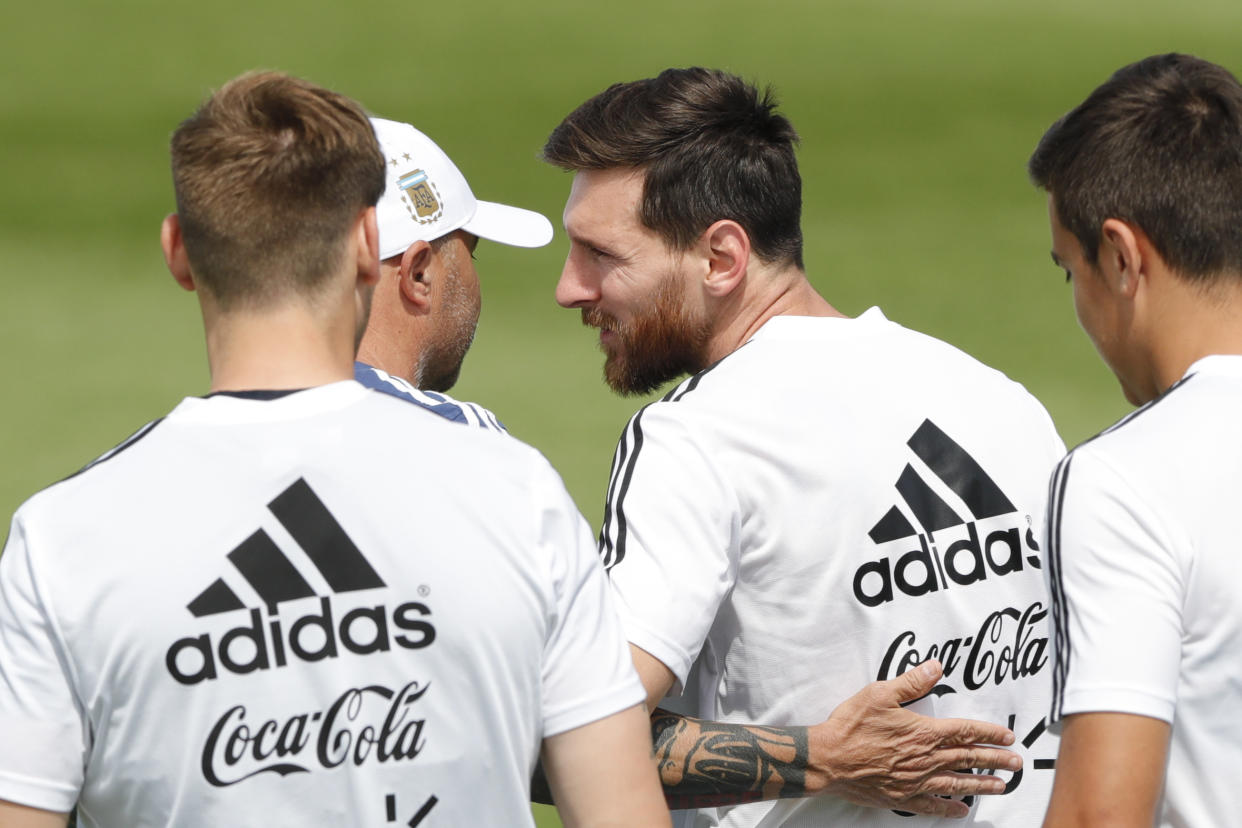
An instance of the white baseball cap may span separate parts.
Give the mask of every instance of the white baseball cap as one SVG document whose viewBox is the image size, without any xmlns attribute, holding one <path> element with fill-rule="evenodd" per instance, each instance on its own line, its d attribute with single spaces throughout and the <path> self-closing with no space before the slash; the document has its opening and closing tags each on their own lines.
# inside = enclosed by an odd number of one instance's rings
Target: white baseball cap
<svg viewBox="0 0 1242 828">
<path fill-rule="evenodd" d="M 540 247 L 549 243 L 553 235 L 552 223 L 540 213 L 506 205 L 476 199 L 465 178 L 448 156 L 429 138 L 409 124 L 378 118 L 371 118 L 386 164 L 386 189 L 377 206 L 381 260 L 401 254 L 415 241 L 431 241 L 460 229 L 479 237 L 518 247 Z"/>
</svg>

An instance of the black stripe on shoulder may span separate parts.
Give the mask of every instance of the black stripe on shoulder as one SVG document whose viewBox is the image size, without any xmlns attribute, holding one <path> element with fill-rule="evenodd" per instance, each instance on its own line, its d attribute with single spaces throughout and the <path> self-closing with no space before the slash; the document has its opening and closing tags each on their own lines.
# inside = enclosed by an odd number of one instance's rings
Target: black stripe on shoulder
<svg viewBox="0 0 1242 828">
<path fill-rule="evenodd" d="M 1180 388 L 1198 374 L 1189 374 L 1172 385 L 1158 396 L 1092 437 L 1080 444 L 1075 450 L 1103 436 L 1119 430 L 1147 412 L 1166 399 L 1175 391 Z"/>
<path fill-rule="evenodd" d="M 611 568 L 614 545 L 611 534 L 611 529 L 613 521 L 613 505 L 619 480 L 622 475 L 621 470 L 625 465 L 628 458 L 629 447 L 628 442 L 630 427 L 628 421 L 615 449 L 608 484 L 603 522 L 600 529 L 598 547 L 606 570 Z"/>
<path fill-rule="evenodd" d="M 640 415 L 635 417 L 632 428 L 633 436 L 633 447 L 615 499 L 616 531 L 616 539 L 613 557 L 608 569 L 622 561 L 625 557 L 628 534 L 628 522 L 624 508 L 624 500 L 629 488 L 643 441 L 643 434 Z"/>
<path fill-rule="evenodd" d="M 1097 439 L 1114 432 L 1129 424 L 1153 408 L 1191 380 L 1197 374 L 1189 374 L 1168 388 L 1159 396 L 1084 442 L 1067 454 L 1057 466 L 1050 481 L 1048 512 L 1049 549 L 1047 553 L 1054 645 L 1053 689 L 1051 709 L 1047 720 L 1051 723 L 1061 720 L 1066 685 L 1071 664 L 1072 652 L 1069 628 L 1069 609 L 1064 587 L 1062 560 L 1062 524 L 1064 503 L 1074 456 L 1077 451 Z"/>
<path fill-rule="evenodd" d="M 696 389 L 704 377 L 723 363 L 727 359 L 735 354 L 749 343 L 748 341 L 738 348 L 722 357 L 711 365 L 695 374 L 686 381 L 674 388 L 663 397 L 661 401 L 668 402 L 677 402 Z"/>
<path fill-rule="evenodd" d="M 1047 556 L 1049 571 L 1050 596 L 1052 604 L 1052 625 L 1055 644 L 1053 659 L 1053 685 L 1052 704 L 1048 720 L 1053 723 L 1061 718 L 1065 681 L 1069 666 L 1070 655 L 1068 621 L 1068 612 L 1063 585 L 1061 552 L 1062 544 L 1061 523 L 1064 501 L 1073 455 L 1069 454 L 1058 464 L 1050 480 L 1049 489 L 1047 525 L 1049 538 Z"/>
<path fill-rule="evenodd" d="M 637 458 L 643 442 L 642 417 L 651 404 L 647 404 L 633 416 L 623 433 L 616 452 L 605 510 L 604 524 L 601 529 L 600 544 L 606 570 L 610 570 L 624 558 L 628 527 L 623 502 L 633 476 Z M 615 521 L 616 526 L 615 541 L 612 536 L 612 528 Z"/>
<path fill-rule="evenodd" d="M 615 455 L 605 508 L 604 520 L 600 530 L 599 547 L 606 570 L 610 570 L 624 559 L 628 534 L 628 522 L 625 514 L 624 500 L 629 488 L 643 443 L 642 416 L 655 402 L 645 406 L 634 415 L 622 435 Z M 698 387 L 704 377 L 735 353 L 739 348 L 694 375 L 669 391 L 657 402 L 672 403 L 679 401 Z M 615 540 L 612 534 L 615 522 Z"/>
<path fill-rule="evenodd" d="M 166 418 L 162 417 L 148 423 L 132 434 L 118 445 L 92 461 L 77 471 L 57 482 L 63 482 L 72 479 L 97 466 L 115 457 L 151 433 Z"/>
</svg>

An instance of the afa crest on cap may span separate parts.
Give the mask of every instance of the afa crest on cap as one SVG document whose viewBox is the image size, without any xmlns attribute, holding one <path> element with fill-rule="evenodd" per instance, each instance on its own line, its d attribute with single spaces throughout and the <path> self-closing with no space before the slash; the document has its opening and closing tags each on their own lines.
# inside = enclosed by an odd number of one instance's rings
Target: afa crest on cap
<svg viewBox="0 0 1242 828">
<path fill-rule="evenodd" d="M 402 200 L 413 219 L 421 224 L 430 224 L 438 220 L 443 213 L 443 207 L 437 190 L 424 170 L 416 169 L 400 176 L 397 182 L 402 195 Z"/>
<path fill-rule="evenodd" d="M 549 243 L 553 233 L 551 223 L 539 213 L 502 204 L 477 200 L 461 172 L 447 155 L 429 138 L 409 124 L 380 118 L 371 118 L 383 155 L 387 160 L 385 189 L 376 207 L 381 260 L 401 254 L 415 241 L 432 241 L 460 229 L 478 237 L 520 247 L 537 247 Z"/>
</svg>

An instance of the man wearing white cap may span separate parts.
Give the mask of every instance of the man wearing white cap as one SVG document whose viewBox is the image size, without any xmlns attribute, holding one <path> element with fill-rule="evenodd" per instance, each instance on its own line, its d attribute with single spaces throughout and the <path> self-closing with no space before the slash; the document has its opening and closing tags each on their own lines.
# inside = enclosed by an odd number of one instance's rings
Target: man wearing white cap
<svg viewBox="0 0 1242 828">
<path fill-rule="evenodd" d="M 455 382 L 474 335 L 480 310 L 480 290 L 472 256 L 479 237 L 518 247 L 540 247 L 552 240 L 552 224 L 540 213 L 476 199 L 463 175 L 451 160 L 431 139 L 407 123 L 371 118 L 386 161 L 386 190 L 377 207 L 382 275 L 374 295 L 370 319 L 359 350 L 354 377 L 364 385 L 407 399 L 452 420 L 502 432 L 504 428 L 494 414 L 478 405 L 456 401 L 444 394 Z"/>
</svg>

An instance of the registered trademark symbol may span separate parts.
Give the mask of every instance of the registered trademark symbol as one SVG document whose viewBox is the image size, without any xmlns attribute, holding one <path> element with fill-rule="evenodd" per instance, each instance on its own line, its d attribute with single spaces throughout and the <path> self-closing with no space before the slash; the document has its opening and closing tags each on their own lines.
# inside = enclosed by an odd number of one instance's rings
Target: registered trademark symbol
<svg viewBox="0 0 1242 828">
<path fill-rule="evenodd" d="M 420 585 L 417 589 L 418 594 L 423 597 L 429 596 L 431 589 L 426 585 Z"/>
</svg>

